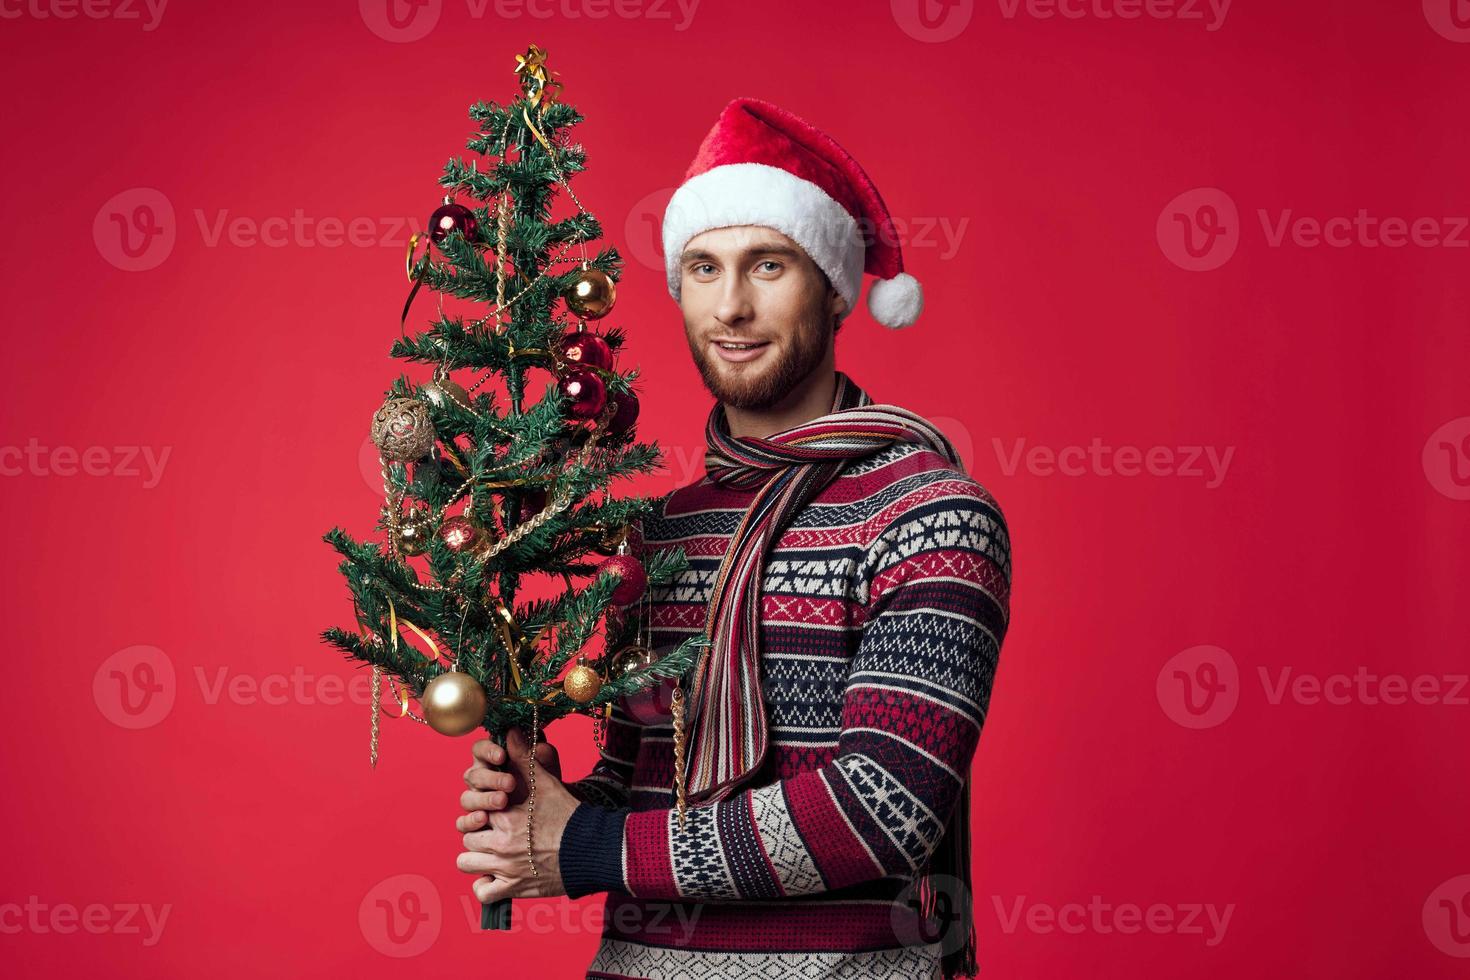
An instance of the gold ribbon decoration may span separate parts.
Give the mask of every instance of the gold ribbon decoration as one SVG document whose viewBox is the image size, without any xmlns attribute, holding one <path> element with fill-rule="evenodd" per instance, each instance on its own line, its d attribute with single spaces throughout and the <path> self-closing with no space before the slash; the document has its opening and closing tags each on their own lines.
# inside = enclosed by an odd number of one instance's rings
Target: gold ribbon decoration
<svg viewBox="0 0 1470 980">
<path fill-rule="evenodd" d="M 503 600 L 498 597 L 494 601 L 493 608 L 496 628 L 509 657 L 514 691 L 518 692 L 524 684 L 521 670 L 534 656 L 534 648 L 548 628 L 544 626 L 528 639 L 524 633 L 511 610 Z"/>
<path fill-rule="evenodd" d="M 545 64 L 546 52 L 532 43 L 524 55 L 517 55 L 516 74 L 520 76 L 522 90 L 526 97 L 527 105 L 523 107 L 522 112 L 526 126 L 552 157 L 554 164 L 555 153 L 552 146 L 531 120 L 529 109 L 534 106 L 540 114 L 544 110 L 543 99 L 548 103 L 555 101 L 555 95 L 549 90 L 553 87 L 561 89 L 561 83 L 551 78 L 552 73 L 548 71 Z"/>
<path fill-rule="evenodd" d="M 426 658 L 430 664 L 438 665 L 441 655 L 439 649 L 432 637 L 410 621 L 406 619 L 400 620 L 396 615 L 396 609 L 390 597 L 388 601 L 390 612 L 390 631 L 393 651 L 397 654 L 399 637 L 398 626 L 400 621 L 428 644 L 433 653 L 432 657 Z"/>
<path fill-rule="evenodd" d="M 545 64 L 547 53 L 532 42 L 525 54 L 516 56 L 516 67 L 513 72 L 519 76 L 522 90 L 530 104 L 540 109 L 543 96 L 548 103 L 555 100 L 555 95 L 547 88 L 562 89 L 562 84 L 550 77 L 553 73 L 548 71 Z"/>
<path fill-rule="evenodd" d="M 422 272 L 428 267 L 431 249 L 426 245 L 423 256 L 416 260 L 415 255 L 419 243 L 426 240 L 426 235 L 421 232 L 415 232 L 410 237 L 405 257 L 405 268 L 407 277 L 412 286 L 404 305 L 400 323 L 400 333 L 406 340 L 406 320 L 417 293 L 422 285 Z"/>
</svg>

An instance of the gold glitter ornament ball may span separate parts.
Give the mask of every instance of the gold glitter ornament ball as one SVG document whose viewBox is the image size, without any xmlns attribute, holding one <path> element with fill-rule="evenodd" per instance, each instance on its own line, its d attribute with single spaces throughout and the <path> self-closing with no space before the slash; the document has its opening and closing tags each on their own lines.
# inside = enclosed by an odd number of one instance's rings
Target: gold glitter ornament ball
<svg viewBox="0 0 1470 980">
<path fill-rule="evenodd" d="M 374 414 L 371 430 L 373 442 L 387 459 L 402 462 L 416 461 L 428 453 L 435 445 L 436 433 L 429 418 L 427 404 L 414 398 L 395 397 L 387 400 Z"/>
<path fill-rule="evenodd" d="M 462 386 L 446 377 L 437 377 L 421 386 L 420 391 L 427 400 L 437 408 L 446 408 L 451 402 L 466 410 L 470 407 L 469 395 Z"/>
<path fill-rule="evenodd" d="M 604 271 L 593 268 L 584 268 L 579 271 L 577 280 L 564 292 L 564 299 L 569 309 L 581 319 L 597 319 L 603 317 L 612 309 L 616 299 L 616 288 L 614 280 Z"/>
<path fill-rule="evenodd" d="M 602 680 L 593 668 L 583 663 L 579 663 L 568 672 L 564 679 L 564 691 L 571 700 L 579 704 L 586 704 L 596 697 L 602 686 Z"/>
<path fill-rule="evenodd" d="M 487 704 L 486 694 L 482 686 L 466 673 L 455 670 L 440 674 L 427 684 L 421 699 L 425 718 L 429 725 L 442 734 L 450 736 L 465 735 L 479 727 L 484 720 Z"/>
</svg>

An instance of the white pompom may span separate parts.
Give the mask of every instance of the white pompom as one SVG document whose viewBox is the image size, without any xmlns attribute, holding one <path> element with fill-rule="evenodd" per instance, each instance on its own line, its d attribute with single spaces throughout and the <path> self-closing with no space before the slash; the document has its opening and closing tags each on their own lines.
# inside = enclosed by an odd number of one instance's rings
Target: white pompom
<svg viewBox="0 0 1470 980">
<path fill-rule="evenodd" d="M 891 279 L 875 280 L 869 288 L 867 302 L 870 313 L 877 322 L 891 329 L 898 329 L 913 324 L 923 309 L 923 293 L 919 282 L 907 273 L 901 273 Z"/>
</svg>

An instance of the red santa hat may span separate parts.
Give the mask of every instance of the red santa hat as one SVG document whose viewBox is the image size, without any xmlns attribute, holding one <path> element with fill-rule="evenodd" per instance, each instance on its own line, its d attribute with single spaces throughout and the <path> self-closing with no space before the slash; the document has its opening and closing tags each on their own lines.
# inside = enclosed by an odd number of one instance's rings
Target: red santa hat
<svg viewBox="0 0 1470 980">
<path fill-rule="evenodd" d="M 706 230 L 743 224 L 773 227 L 800 245 L 848 302 L 848 312 L 856 308 L 864 271 L 878 277 L 868 291 L 868 311 L 882 325 L 895 329 L 913 324 L 924 306 L 919 282 L 905 271 L 893 221 L 874 184 L 852 156 L 831 137 L 780 107 L 757 99 L 737 98 L 729 103 L 703 141 L 694 160 L 666 209 L 661 230 L 668 287 L 676 302 L 680 296 L 680 255 L 689 240 Z"/>
</svg>

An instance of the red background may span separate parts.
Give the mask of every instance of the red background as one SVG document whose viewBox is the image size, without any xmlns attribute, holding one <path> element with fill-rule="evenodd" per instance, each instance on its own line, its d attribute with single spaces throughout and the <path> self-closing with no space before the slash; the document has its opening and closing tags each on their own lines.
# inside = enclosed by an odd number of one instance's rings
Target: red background
<svg viewBox="0 0 1470 980">
<path fill-rule="evenodd" d="M 1470 48 L 1445 2 L 1236 2 L 1220 24 L 1179 16 L 1041 16 L 1050 8 L 1002 3 L 915 4 L 705 3 L 595 20 L 586 0 L 569 0 L 546 18 L 447 0 L 422 39 L 387 40 L 382 0 L 278 5 L 170 4 L 151 31 L 144 7 L 89 15 L 58 0 L 5 0 L 0 28 L 7 107 L 3 479 L 9 694 L 4 719 L 0 950 L 11 974 L 238 977 L 333 972 L 574 976 L 596 945 L 595 898 L 510 936 L 478 933 L 452 827 L 470 743 L 387 722 L 378 771 L 368 768 L 368 708 L 329 685 L 364 675 L 315 638 L 352 615 L 324 530 L 369 534 L 380 495 L 360 466 L 368 418 L 392 376 L 404 239 L 435 205 L 443 160 L 462 151 L 469 102 L 513 96 L 513 55 L 540 43 L 581 111 L 590 169 L 574 185 L 629 260 L 615 315 L 647 377 L 643 431 L 669 445 L 672 470 L 643 484 L 658 493 L 697 471 L 705 397 L 655 263 L 658 210 L 724 102 L 740 94 L 776 100 L 833 134 L 862 162 L 907 230 L 906 259 L 929 297 L 919 326 L 890 334 L 858 312 L 839 342 L 840 365 L 876 394 L 941 420 L 1006 510 L 1015 548 L 1013 620 L 976 766 L 974 887 L 984 976 L 1464 976 L 1470 964 L 1466 690 L 1466 604 L 1467 302 L 1465 94 Z M 1428 220 L 1458 246 L 1270 239 L 1283 214 L 1322 220 L 1367 215 Z M 1070 475 L 1012 451 L 1090 446 L 1170 448 L 1175 465 L 1131 477 L 1089 462 Z M 1393 706 L 1356 681 L 1337 705 L 1274 688 L 1285 677 L 1399 673 L 1441 691 Z M 1209 727 L 1191 728 L 1171 659 L 1202 645 L 1226 687 Z M 1222 191 L 1239 213 L 1212 212 L 1236 250 L 1214 270 L 1191 271 L 1169 229 L 1207 220 Z M 137 680 L 140 655 L 172 704 L 144 728 L 119 725 L 120 677 Z M 126 271 L 119 227 L 143 201 L 139 187 L 159 191 L 174 214 L 153 207 L 151 268 Z M 417 875 L 422 952 L 397 958 L 377 897 L 406 910 L 397 875 Z M 552 731 L 574 776 L 591 765 L 591 737 L 579 719 Z M 1234 451 L 1222 481 L 1176 472 L 1192 446 Z M 1167 906 L 1176 926 L 1117 932 L 1123 903 Z M 1192 902 L 1232 911 L 1223 933 L 1179 927 Z M 366 219 L 365 242 L 334 244 L 326 219 Z M 130 915 L 130 903 L 169 912 L 155 943 Z M 119 446 L 169 454 L 156 481 Z M 1113 909 L 1069 918 L 1069 902 Z M 1046 927 L 1048 908 L 1078 928 Z"/>
</svg>

